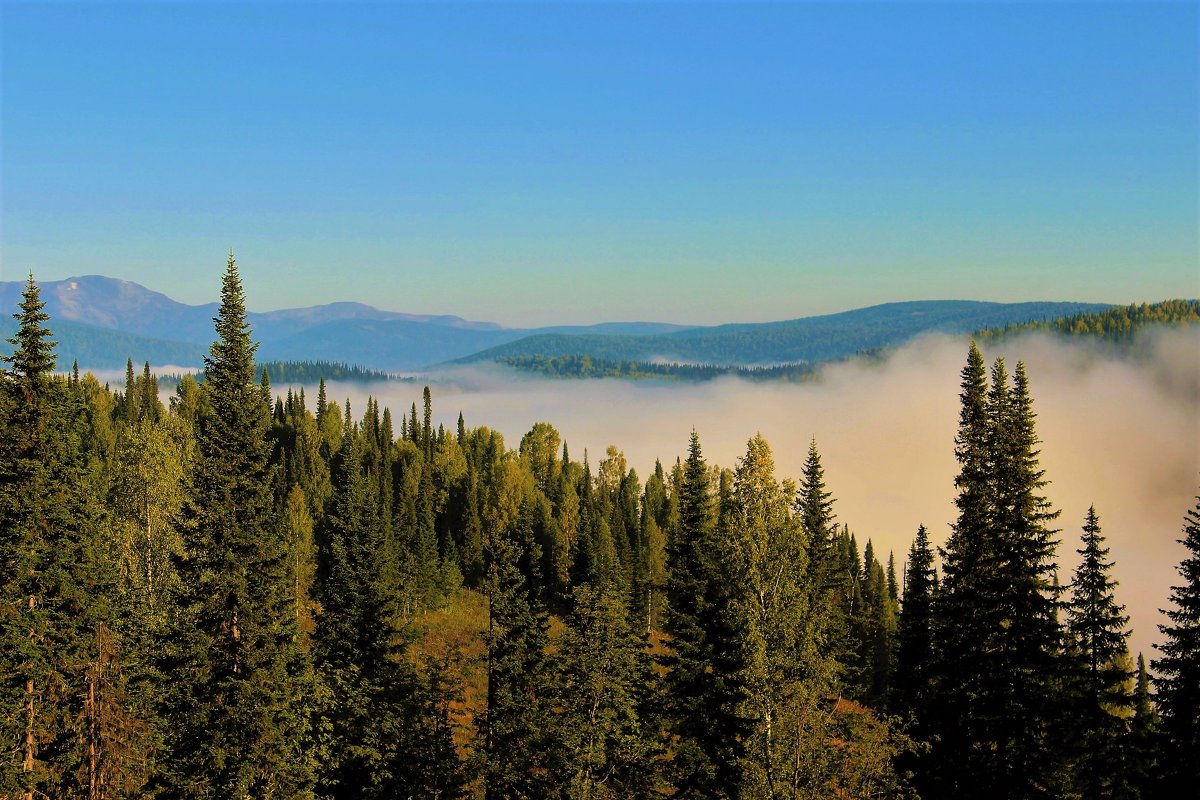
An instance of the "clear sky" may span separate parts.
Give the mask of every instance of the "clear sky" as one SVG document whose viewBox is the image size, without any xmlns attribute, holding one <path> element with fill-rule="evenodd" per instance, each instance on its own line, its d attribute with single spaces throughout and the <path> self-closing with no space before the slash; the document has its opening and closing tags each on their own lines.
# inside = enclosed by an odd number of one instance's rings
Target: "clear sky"
<svg viewBox="0 0 1200 800">
<path fill-rule="evenodd" d="M 403 4 L 19 3 L 2 0 L 0 277 L 55 279 L 93 272 L 133 280 L 189 303 L 216 300 L 226 249 L 235 248 L 254 310 L 354 299 L 397 311 L 455 314 L 513 325 L 643 319 L 691 323 L 784 319 L 894 300 L 940 298 L 1127 302 L 1200 295 L 1198 3 Z"/>
</svg>

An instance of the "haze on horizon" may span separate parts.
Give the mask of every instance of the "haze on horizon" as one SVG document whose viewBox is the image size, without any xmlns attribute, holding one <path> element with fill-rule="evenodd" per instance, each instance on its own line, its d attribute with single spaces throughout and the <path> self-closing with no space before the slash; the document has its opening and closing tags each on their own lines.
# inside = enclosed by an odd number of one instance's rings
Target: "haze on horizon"
<svg viewBox="0 0 1200 800">
<path fill-rule="evenodd" d="M 252 309 L 264 310 L 350 300 L 410 313 L 445 313 L 517 327 L 639 319 L 691 324 L 779 320 L 910 299 L 1145 301 L 1200 295 L 1198 12 L 1196 4 L 550 4 L 512 5 L 49 4 L 5 2 L 0 27 L 0 278 L 53 280 L 92 272 L 128 279 L 189 303 L 211 302 L 226 249 L 237 252 Z"/>
<path fill-rule="evenodd" d="M 371 396 L 398 419 L 414 404 L 420 409 L 423 382 L 431 385 L 434 424 L 453 432 L 460 411 L 468 427 L 486 426 L 501 433 L 510 449 L 539 421 L 553 424 L 577 461 L 586 454 L 594 470 L 610 444 L 622 452 L 643 483 L 659 459 L 666 469 L 686 453 L 689 432 L 696 427 L 708 462 L 733 469 L 753 434 L 761 433 L 772 448 L 779 478 L 799 479 L 809 441 L 817 441 L 839 523 L 848 524 L 862 547 L 870 538 L 883 561 L 891 550 L 900 570 L 919 524 L 925 524 L 935 545 L 943 546 L 955 516 L 953 440 L 958 422 L 960 373 L 966 353 L 966 337 L 932 335 L 895 349 L 881 364 L 857 361 L 825 366 L 816 382 L 754 382 L 730 377 L 699 384 L 647 381 L 546 379 L 521 375 L 491 365 L 437 371 L 414 383 L 328 383 L 330 402 L 350 401 L 352 416 L 360 418 Z M 1184 514 L 1195 503 L 1200 460 L 1200 329 L 1145 332 L 1141 358 L 1122 358 L 1093 343 L 1032 334 L 984 348 L 987 359 L 1003 356 L 1011 369 L 1021 359 L 1028 365 L 1048 500 L 1057 510 L 1059 580 L 1068 584 L 1077 565 L 1080 531 L 1088 506 L 1095 506 L 1116 567 L 1117 599 L 1131 615 L 1131 652 L 1153 657 L 1169 589 L 1180 582 L 1176 568 L 1184 549 L 1177 543 Z M 308 405 L 315 403 L 316 386 L 305 387 Z M 284 395 L 289 386 L 275 382 L 274 393 Z M 100 377 L 120 383 L 117 372 Z"/>
</svg>

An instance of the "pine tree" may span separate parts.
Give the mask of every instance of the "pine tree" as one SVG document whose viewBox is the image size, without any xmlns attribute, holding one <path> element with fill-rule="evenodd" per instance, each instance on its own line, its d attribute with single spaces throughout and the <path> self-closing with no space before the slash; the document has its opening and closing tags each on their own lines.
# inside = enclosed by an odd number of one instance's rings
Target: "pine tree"
<svg viewBox="0 0 1200 800">
<path fill-rule="evenodd" d="M 172 677 L 165 702 L 169 751 L 163 780 L 166 796 L 183 798 L 304 797 L 311 795 L 312 763 L 306 748 L 308 723 L 302 688 L 307 666 L 300 649 L 282 523 L 275 513 L 267 436 L 271 411 L 254 379 L 254 351 L 240 278 L 231 252 L 227 263 L 216 324 L 217 337 L 205 362 L 205 390 L 210 411 L 200 418 L 199 457 L 179 522 L 186 552 L 178 564 L 181 583 L 177 609 L 165 647 L 164 671 Z"/>
<path fill-rule="evenodd" d="M 807 543 L 810 578 L 809 583 L 816 590 L 826 591 L 841 582 L 837 574 L 837 557 L 833 547 L 836 530 L 832 493 L 826 490 L 823 467 L 815 439 L 809 445 L 796 502 L 796 507 Z"/>
<path fill-rule="evenodd" d="M 1181 796 L 1193 791 L 1200 782 L 1200 656 L 1200 495 L 1196 504 L 1185 516 L 1181 543 L 1188 552 L 1177 567 L 1183 583 L 1172 587 L 1170 598 L 1173 607 L 1164 611 L 1170 623 L 1158 626 L 1164 640 L 1158 647 L 1163 656 L 1151 663 L 1159 675 L 1156 681 L 1163 740 L 1162 764 L 1164 776 L 1164 792 Z"/>
<path fill-rule="evenodd" d="M 1126 766 L 1123 761 L 1126 721 L 1133 711 L 1133 699 L 1128 688 L 1132 677 L 1127 646 L 1129 617 L 1123 613 L 1124 607 L 1117 605 L 1114 594 L 1117 583 L 1108 576 L 1114 564 L 1107 560 L 1108 553 L 1094 506 L 1089 508 L 1083 529 L 1081 563 L 1075 573 L 1067 610 L 1067 628 L 1077 665 L 1076 690 L 1078 709 L 1071 716 L 1077 728 L 1074 745 L 1077 750 L 1075 782 L 1081 796 L 1087 800 L 1116 797 L 1128 793 L 1125 788 Z"/>
</svg>

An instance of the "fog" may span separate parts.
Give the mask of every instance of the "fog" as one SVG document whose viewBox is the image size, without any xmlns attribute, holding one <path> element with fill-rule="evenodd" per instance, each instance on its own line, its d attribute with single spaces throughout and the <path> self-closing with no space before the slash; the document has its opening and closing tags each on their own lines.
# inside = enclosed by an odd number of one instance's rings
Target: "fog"
<svg viewBox="0 0 1200 800">
<path fill-rule="evenodd" d="M 666 467 L 685 451 L 693 425 L 708 461 L 732 467 L 751 436 L 760 431 L 773 448 L 779 477 L 799 477 L 810 439 L 816 438 L 839 521 L 849 524 L 862 546 L 870 538 L 883 559 L 894 550 L 899 570 L 918 525 L 926 524 L 936 544 L 944 544 L 953 515 L 953 439 L 957 425 L 959 380 L 967 349 L 962 339 L 931 336 L 899 350 L 880 364 L 841 364 L 824 370 L 818 381 L 803 384 L 759 383 L 732 378 L 701 384 L 660 384 L 614 380 L 552 380 L 520 378 L 498 370 L 463 370 L 431 378 L 435 422 L 453 430 L 461 409 L 469 426 L 486 425 L 503 433 L 509 448 L 537 421 L 548 421 L 558 429 L 576 460 L 587 450 L 594 466 L 610 443 L 622 450 L 643 481 L 660 457 Z M 1026 362 L 1035 404 L 1049 499 L 1061 513 L 1060 580 L 1068 583 L 1075 568 L 1080 530 L 1087 508 L 1094 503 L 1117 566 L 1118 600 L 1127 605 L 1134 629 L 1131 650 L 1151 657 L 1157 629 L 1184 548 L 1177 544 L 1185 511 L 1192 507 L 1200 480 L 1200 329 L 1160 333 L 1142 342 L 1144 354 L 1134 362 L 1085 346 L 1033 335 L 984 351 L 989 361 L 1003 355 L 1012 369 L 1018 358 Z M 350 398 L 355 416 L 362 413 L 368 393 L 398 414 L 421 401 L 421 383 L 329 386 L 329 398 Z"/>
</svg>

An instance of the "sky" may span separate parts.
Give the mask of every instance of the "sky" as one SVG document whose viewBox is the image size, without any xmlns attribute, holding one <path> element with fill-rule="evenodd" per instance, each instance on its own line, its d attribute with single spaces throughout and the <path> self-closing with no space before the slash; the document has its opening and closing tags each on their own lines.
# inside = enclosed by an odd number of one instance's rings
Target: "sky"
<svg viewBox="0 0 1200 800">
<path fill-rule="evenodd" d="M 216 300 L 227 250 L 235 249 L 252 310 L 354 300 L 410 313 L 447 313 L 514 326 L 641 319 L 692 324 L 777 320 L 908 299 L 1067 300 L 1121 303 L 1200 296 L 1200 3 L 483 3 L 453 4 L 25 3 L 3 0 L 0 14 L 0 280 L 98 274 L 131 280 L 190 304 Z"/>
</svg>

